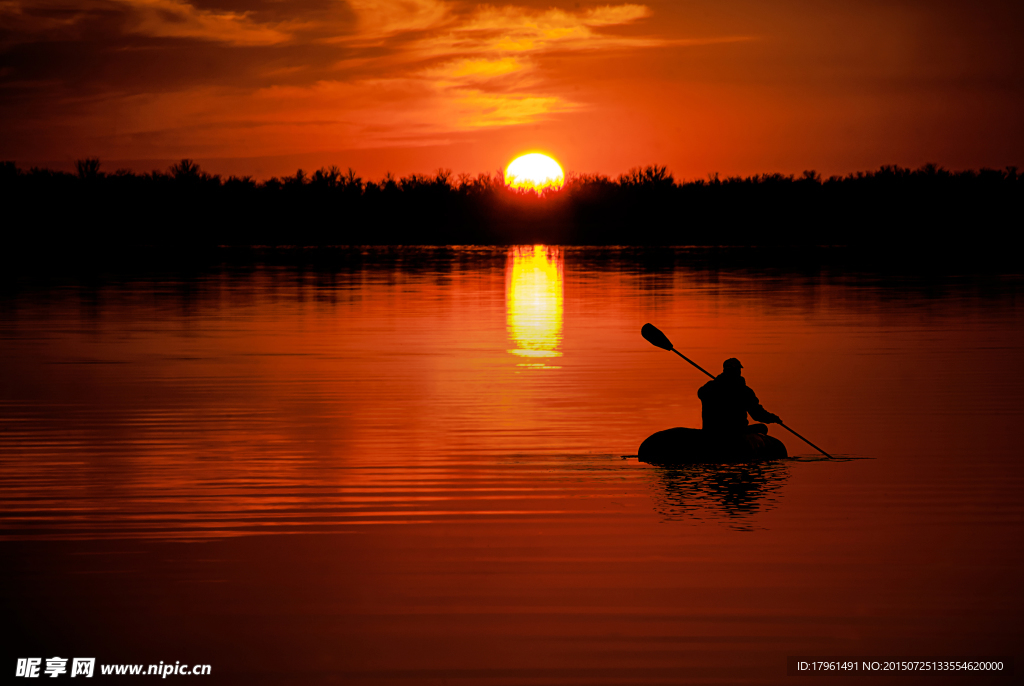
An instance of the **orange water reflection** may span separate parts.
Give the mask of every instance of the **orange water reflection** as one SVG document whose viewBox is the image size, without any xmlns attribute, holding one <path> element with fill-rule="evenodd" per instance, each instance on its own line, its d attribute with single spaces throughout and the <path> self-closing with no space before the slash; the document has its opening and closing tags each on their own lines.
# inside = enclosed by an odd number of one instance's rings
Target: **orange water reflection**
<svg viewBox="0 0 1024 686">
<path fill-rule="evenodd" d="M 563 286 L 564 258 L 560 248 L 541 245 L 529 246 L 516 246 L 509 249 L 506 270 L 506 311 L 508 336 L 514 346 L 508 353 L 531 360 L 519 366 L 549 367 L 544 358 L 560 357 L 563 327 Z"/>
<path fill-rule="evenodd" d="M 318 683 L 329 677 L 357 684 L 656 684 L 704 682 L 783 684 L 785 655 L 1014 654 L 1020 644 L 1023 480 L 1018 428 L 1024 420 L 1022 284 L 903 295 L 860 281 L 686 267 L 679 256 L 599 260 L 589 251 L 532 247 L 389 252 L 388 264 L 367 250 L 357 265 L 320 271 L 265 267 L 184 278 L 0 295 L 0 591 L 10 655 L 150 656 L 213 663 L 228 683 Z M 699 372 L 638 335 L 647 320 L 658 324 L 684 353 L 710 370 L 736 354 L 763 403 L 830 452 L 878 459 L 666 469 L 624 459 L 655 429 L 700 424 Z M 813 454 L 793 437 L 779 433 L 792 455 Z M 561 363 L 562 369 L 521 369 L 519 363 Z M 553 353 L 549 358 L 509 353 L 508 349 Z"/>
</svg>

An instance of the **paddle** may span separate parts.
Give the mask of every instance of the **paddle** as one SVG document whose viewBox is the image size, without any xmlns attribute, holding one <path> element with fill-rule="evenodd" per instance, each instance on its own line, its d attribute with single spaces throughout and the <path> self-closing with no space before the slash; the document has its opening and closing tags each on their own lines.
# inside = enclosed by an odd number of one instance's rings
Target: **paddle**
<svg viewBox="0 0 1024 686">
<path fill-rule="evenodd" d="M 715 378 L 713 374 L 704 369 L 691 360 L 674 348 L 672 344 L 665 334 L 652 324 L 646 323 L 641 330 L 642 336 L 649 342 L 657 347 L 674 352 L 686 361 L 710 377 Z M 832 456 L 792 429 L 781 422 L 777 422 L 780 426 L 799 438 L 809 445 L 817 450 L 827 457 L 832 458 Z"/>
</svg>

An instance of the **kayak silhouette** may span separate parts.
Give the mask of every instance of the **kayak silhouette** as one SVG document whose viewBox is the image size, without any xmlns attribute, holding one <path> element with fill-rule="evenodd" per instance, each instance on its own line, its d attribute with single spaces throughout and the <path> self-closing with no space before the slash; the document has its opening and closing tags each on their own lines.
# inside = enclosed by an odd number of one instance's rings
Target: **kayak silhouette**
<svg viewBox="0 0 1024 686">
<path fill-rule="evenodd" d="M 642 336 L 655 346 L 675 353 L 713 379 L 698 391 L 703 407 L 704 429 L 678 427 L 656 432 L 643 441 L 638 451 L 638 458 L 643 462 L 690 464 L 721 462 L 745 462 L 783 459 L 788 456 L 787 449 L 781 441 L 767 434 L 767 426 L 763 424 L 747 425 L 747 412 L 757 420 L 778 424 L 825 455 L 830 455 L 785 425 L 780 418 L 764 409 L 751 389 L 746 386 L 740 371 L 742 365 L 735 357 L 725 361 L 722 374 L 716 377 L 676 350 L 665 334 L 648 322 L 641 329 Z"/>
<path fill-rule="evenodd" d="M 755 432 L 719 434 L 701 429 L 678 427 L 656 432 L 643 441 L 638 450 L 638 460 L 654 464 L 695 464 L 719 462 L 748 462 L 766 460 L 784 459 L 788 456 L 787 449 L 781 441 L 769 435 Z"/>
</svg>

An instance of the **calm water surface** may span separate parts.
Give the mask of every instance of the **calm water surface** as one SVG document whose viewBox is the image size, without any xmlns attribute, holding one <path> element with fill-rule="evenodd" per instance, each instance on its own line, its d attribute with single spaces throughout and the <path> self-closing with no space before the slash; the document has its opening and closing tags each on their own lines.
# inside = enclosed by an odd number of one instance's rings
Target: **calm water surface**
<svg viewBox="0 0 1024 686">
<path fill-rule="evenodd" d="M 652 254 L 526 246 L 493 249 L 370 251 L 335 268 L 229 267 L 190 277 L 54 282 L 16 281 L 0 299 L 0 547 L 6 671 L 19 656 L 94 655 L 99 663 L 203 662 L 214 666 L 209 683 L 488 684 L 836 683 L 838 677 L 786 676 L 786 656 L 1021 656 L 1024 469 L 1017 432 L 1024 413 L 1023 283 L 1015 277 L 897 280 L 865 275 L 709 268 L 687 250 Z M 639 337 L 648 320 L 666 332 L 680 351 L 710 370 L 734 355 L 765 406 L 837 458 L 831 461 L 775 426 L 792 459 L 757 466 L 656 468 L 628 458 L 650 432 L 674 426 L 700 426 L 700 372 Z M 989 683 L 984 677 L 869 677 L 873 683 Z"/>
</svg>

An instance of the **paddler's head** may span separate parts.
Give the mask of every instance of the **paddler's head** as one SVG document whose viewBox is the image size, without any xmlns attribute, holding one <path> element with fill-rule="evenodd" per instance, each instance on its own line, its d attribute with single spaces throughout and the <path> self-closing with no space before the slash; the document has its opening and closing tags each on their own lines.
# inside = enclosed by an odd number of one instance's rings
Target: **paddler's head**
<svg viewBox="0 0 1024 686">
<path fill-rule="evenodd" d="M 723 376 L 730 377 L 739 377 L 741 374 L 742 365 L 737 358 L 729 358 L 723 362 Z"/>
</svg>

